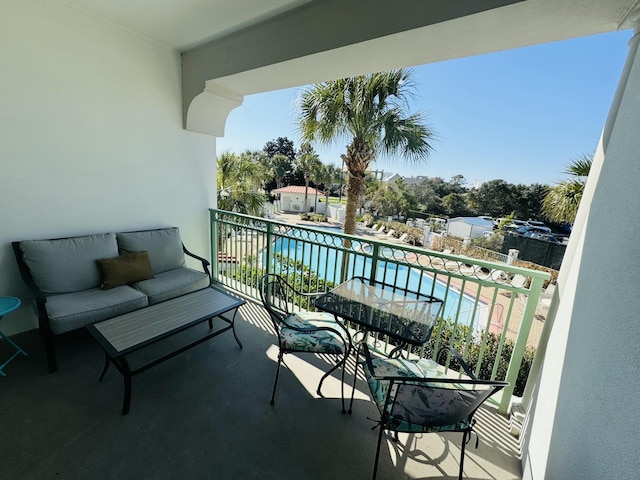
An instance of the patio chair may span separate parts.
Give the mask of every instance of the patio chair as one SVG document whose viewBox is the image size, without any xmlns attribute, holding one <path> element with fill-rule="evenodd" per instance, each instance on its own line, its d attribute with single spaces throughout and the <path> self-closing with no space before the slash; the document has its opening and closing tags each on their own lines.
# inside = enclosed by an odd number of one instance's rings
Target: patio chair
<svg viewBox="0 0 640 480">
<path fill-rule="evenodd" d="M 280 368 L 285 353 L 310 353 L 334 355 L 338 357 L 336 364 L 322 376 L 317 389 L 317 394 L 322 397 L 321 389 L 324 380 L 342 365 L 342 410 L 344 414 L 344 367 L 351 348 L 351 341 L 349 333 L 342 325 L 338 323 L 333 315 L 325 312 L 293 311 L 293 304 L 307 301 L 307 307 L 312 305 L 313 297 L 323 293 L 303 293 L 298 291 L 280 276 L 275 274 L 266 274 L 260 280 L 259 291 L 262 302 L 270 315 L 278 341 L 279 350 L 277 367 L 271 401 L 272 406 L 274 403 Z"/>
<path fill-rule="evenodd" d="M 469 378 L 448 378 L 437 368 L 438 364 L 431 359 L 409 360 L 401 358 L 373 358 L 366 344 L 364 372 L 375 403 L 380 413 L 378 422 L 379 432 L 372 479 L 376 478 L 383 432 L 386 430 L 395 432 L 394 439 L 398 441 L 398 432 L 410 433 L 459 432 L 463 434 L 462 440 L 459 473 L 459 479 L 462 479 L 464 463 L 465 448 L 471 437 L 476 421 L 473 417 L 479 406 L 492 395 L 508 385 L 508 382 L 478 380 L 456 351 L 447 345 L 439 350 L 436 359 L 446 350 L 452 354 Z M 479 443 L 476 432 L 476 449 Z"/>
</svg>

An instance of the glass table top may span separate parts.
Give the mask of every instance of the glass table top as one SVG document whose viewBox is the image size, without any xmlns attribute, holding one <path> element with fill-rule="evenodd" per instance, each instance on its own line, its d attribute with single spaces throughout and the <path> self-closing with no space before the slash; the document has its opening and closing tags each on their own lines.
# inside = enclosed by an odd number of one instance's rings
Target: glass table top
<svg viewBox="0 0 640 480">
<path fill-rule="evenodd" d="M 442 306 L 442 300 L 431 296 L 360 277 L 355 277 L 343 283 L 315 300 L 315 304 L 317 308 L 358 324 L 367 330 L 381 332 L 403 342 L 420 345 L 428 341 Z"/>
</svg>

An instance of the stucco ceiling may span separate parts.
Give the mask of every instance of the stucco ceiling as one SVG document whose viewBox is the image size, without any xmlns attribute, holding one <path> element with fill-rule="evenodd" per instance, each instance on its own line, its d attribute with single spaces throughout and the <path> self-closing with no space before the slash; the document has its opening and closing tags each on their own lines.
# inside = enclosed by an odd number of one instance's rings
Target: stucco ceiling
<svg viewBox="0 0 640 480">
<path fill-rule="evenodd" d="M 323 0 L 112 0 L 57 0 L 65 4 L 96 16 L 134 32 L 153 41 L 181 51 L 263 22 L 306 4 L 334 4 L 336 21 L 350 16 L 359 14 L 358 9 L 367 8 L 368 3 L 355 0 L 342 0 L 338 2 Z M 513 10 L 516 18 L 523 14 L 536 15 L 542 12 L 549 18 L 560 17 L 568 20 L 567 11 L 571 12 L 570 23 L 579 25 L 589 23 L 598 31 L 597 22 L 615 22 L 621 20 L 626 12 L 638 0 L 526 0 Z M 411 15 L 411 2 L 397 0 L 388 4 L 393 6 L 378 13 L 379 23 L 382 29 L 392 15 Z M 459 9 L 461 16 L 468 14 L 470 2 L 462 0 L 447 0 L 446 4 L 449 11 Z M 435 9 L 442 8 L 442 0 L 421 0 Z M 494 7 L 493 1 L 476 2 L 475 5 Z"/>
<path fill-rule="evenodd" d="M 312 1 L 310 0 L 95 0 L 58 0 L 63 3 L 123 27 L 153 41 L 178 50 L 183 50 L 266 20 L 298 6 Z"/>
</svg>

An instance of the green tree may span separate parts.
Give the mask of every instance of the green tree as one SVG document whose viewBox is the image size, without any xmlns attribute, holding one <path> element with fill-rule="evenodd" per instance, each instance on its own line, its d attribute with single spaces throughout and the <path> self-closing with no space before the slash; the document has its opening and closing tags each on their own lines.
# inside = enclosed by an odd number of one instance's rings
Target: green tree
<svg viewBox="0 0 640 480">
<path fill-rule="evenodd" d="M 299 126 L 303 140 L 308 142 L 317 141 L 328 144 L 342 138 L 350 141 L 345 154 L 341 155 L 348 169 L 347 199 L 344 232 L 352 235 L 355 231 L 355 221 L 359 198 L 363 191 L 365 173 L 371 162 L 380 154 L 399 154 L 407 159 L 418 162 L 426 159 L 432 150 L 433 133 L 423 122 L 423 116 L 419 114 L 406 115 L 407 101 L 412 92 L 411 72 L 402 69 L 316 84 L 302 92 L 300 100 Z"/>
<path fill-rule="evenodd" d="M 239 156 L 233 153 L 225 152 L 218 157 L 217 164 L 217 205 L 219 209 L 251 215 L 261 215 L 265 201 L 265 195 L 257 190 L 256 185 L 260 183 L 259 166 L 257 162 L 246 153 Z"/>
<path fill-rule="evenodd" d="M 572 178 L 558 183 L 548 188 L 543 201 L 543 213 L 550 221 L 559 223 L 564 222 L 569 223 L 573 223 L 577 214 L 578 208 L 583 195 L 585 184 L 591 168 L 593 160 L 592 156 L 583 155 L 583 156 L 572 161 L 568 166 L 564 173 L 572 176 Z"/>
<path fill-rule="evenodd" d="M 445 210 L 445 213 L 451 216 L 461 216 L 467 214 L 467 204 L 466 199 L 464 194 L 456 193 L 450 193 L 442 199 L 442 204 Z"/>
<path fill-rule="evenodd" d="M 324 190 L 325 196 L 326 208 L 328 208 L 329 202 L 329 197 L 332 184 L 340 182 L 342 173 L 340 169 L 333 164 L 327 165 L 323 164 L 316 174 L 316 180 L 317 184 L 322 184 Z M 324 215 L 328 215 L 328 210 L 326 210 Z"/>
<path fill-rule="evenodd" d="M 318 156 L 308 142 L 302 145 L 294 162 L 296 169 L 304 178 L 305 186 L 304 207 L 303 211 L 306 212 L 309 210 L 308 205 L 308 193 L 309 183 L 312 178 L 314 178 L 322 166 Z"/>
<path fill-rule="evenodd" d="M 445 214 L 446 210 L 443 204 L 443 198 L 452 193 L 459 194 L 466 194 L 467 190 L 465 187 L 466 181 L 462 175 L 456 175 L 448 182 L 440 177 L 434 177 L 422 180 L 420 183 L 410 185 L 410 188 L 415 196 L 418 203 L 419 204 L 417 208 L 424 212 L 438 215 Z"/>
<path fill-rule="evenodd" d="M 263 148 L 264 151 L 270 158 L 278 154 L 285 155 L 292 163 L 295 159 L 296 155 L 293 141 L 292 141 L 286 137 L 279 137 L 272 141 L 268 141 Z"/>
<path fill-rule="evenodd" d="M 514 207 L 516 195 L 514 186 L 501 179 L 495 179 L 481 184 L 477 189 L 473 189 L 469 191 L 467 202 L 471 210 L 479 214 L 490 215 L 494 217 L 503 217 L 507 214 L 515 210 Z"/>
<path fill-rule="evenodd" d="M 409 212 L 417 208 L 417 202 L 415 196 L 402 179 L 391 183 L 375 182 L 370 193 L 367 187 L 367 202 L 368 210 L 375 212 L 381 216 L 388 216 L 400 214 L 408 218 Z"/>
<path fill-rule="evenodd" d="M 275 179 L 276 184 L 276 188 L 279 189 L 283 187 L 285 176 L 291 171 L 292 167 L 292 162 L 286 155 L 282 154 L 276 154 L 271 157 L 268 163 L 271 174 Z"/>
</svg>

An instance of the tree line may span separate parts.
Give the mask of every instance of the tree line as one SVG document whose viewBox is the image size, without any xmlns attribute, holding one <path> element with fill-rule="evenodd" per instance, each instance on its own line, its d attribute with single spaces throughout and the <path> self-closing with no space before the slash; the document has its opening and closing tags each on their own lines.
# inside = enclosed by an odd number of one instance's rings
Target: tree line
<svg viewBox="0 0 640 480">
<path fill-rule="evenodd" d="M 217 191 L 218 209 L 253 215 L 261 215 L 265 202 L 269 200 L 271 191 L 290 185 L 302 185 L 324 190 L 327 202 L 329 196 L 342 181 L 342 171 L 334 165 L 322 163 L 310 143 L 304 143 L 296 150 L 293 141 L 285 137 L 279 137 L 266 143 L 262 150 L 248 150 L 239 154 L 231 152 L 225 152 L 219 155 L 217 162 Z M 310 201 L 305 194 L 305 207 Z"/>
<path fill-rule="evenodd" d="M 365 193 L 359 203 L 365 212 L 380 217 L 399 215 L 409 218 L 424 215 L 431 215 L 451 217 L 487 215 L 494 218 L 511 216 L 522 219 L 536 219 L 557 223 L 573 221 L 592 159 L 584 155 L 570 164 L 565 173 L 573 176 L 568 180 L 549 186 L 537 183 L 527 185 L 510 183 L 501 179 L 495 179 L 477 186 L 468 184 L 463 175 L 455 175 L 449 181 L 439 177 L 422 178 L 419 182 L 399 180 L 387 182 L 380 181 L 374 174 L 365 174 Z M 218 208 L 255 215 L 261 215 L 265 201 L 269 200 L 271 191 L 290 185 L 307 185 L 325 192 L 325 201 L 329 202 L 329 195 L 340 196 L 346 183 L 345 174 L 336 166 L 323 164 L 310 144 L 303 144 L 296 150 L 294 142 L 286 137 L 279 137 L 266 143 L 261 151 L 246 151 L 240 154 L 226 152 L 218 157 Z"/>
<path fill-rule="evenodd" d="M 491 180 L 478 186 L 469 186 L 462 175 L 457 175 L 448 181 L 440 177 L 423 178 L 419 183 L 408 183 L 401 179 L 384 183 L 372 177 L 368 181 L 365 199 L 365 209 L 370 212 L 379 216 L 400 215 L 411 218 L 417 213 L 451 217 L 487 215 L 496 218 L 512 215 L 516 218 L 529 219 L 543 218 L 543 202 L 549 187 L 541 184 L 526 185 L 509 183 L 500 179 Z"/>
</svg>

